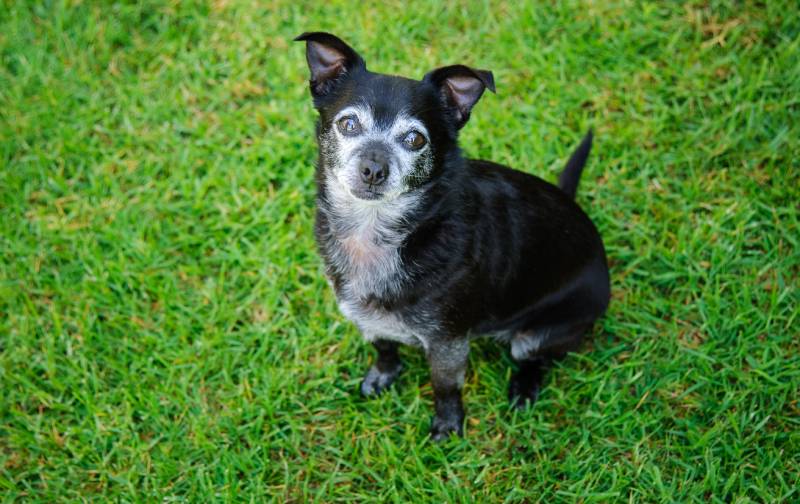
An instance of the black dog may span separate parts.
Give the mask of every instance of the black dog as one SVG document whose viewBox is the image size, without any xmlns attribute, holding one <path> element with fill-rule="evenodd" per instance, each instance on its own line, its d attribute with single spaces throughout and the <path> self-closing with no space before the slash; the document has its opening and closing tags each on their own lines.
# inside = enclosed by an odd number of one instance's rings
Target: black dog
<svg viewBox="0 0 800 504">
<path fill-rule="evenodd" d="M 323 32 L 301 34 L 296 40 L 305 42 L 313 103 L 318 112 L 317 135 L 319 146 L 316 238 L 342 312 L 355 323 L 379 353 L 360 386 L 366 397 L 380 393 L 396 379 L 402 367 L 398 354 L 398 343 L 422 347 L 430 364 L 435 401 L 431 437 L 441 440 L 453 433 L 462 434 L 464 414 L 461 392 L 471 337 L 486 334 L 508 344 L 519 369 L 511 380 L 509 396 L 518 406 L 535 402 L 547 363 L 578 347 L 584 333 L 605 310 L 609 301 L 609 275 L 602 240 L 592 222 L 572 200 L 591 145 L 590 131 L 568 162 L 557 187 L 538 178 L 491 162 L 464 159 L 458 147 L 457 136 L 486 87 L 495 92 L 492 72 L 457 65 L 440 68 L 425 75 L 421 81 L 369 72 L 363 59 L 339 38 Z"/>
</svg>

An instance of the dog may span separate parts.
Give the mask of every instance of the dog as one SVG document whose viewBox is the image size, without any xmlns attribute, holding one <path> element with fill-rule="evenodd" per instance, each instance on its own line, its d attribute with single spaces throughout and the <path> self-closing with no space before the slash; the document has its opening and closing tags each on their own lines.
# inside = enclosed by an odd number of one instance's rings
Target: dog
<svg viewBox="0 0 800 504">
<path fill-rule="evenodd" d="M 294 40 L 305 42 L 312 100 L 319 115 L 316 127 L 319 155 L 316 171 L 317 203 L 314 234 L 341 312 L 353 322 L 378 353 L 360 385 L 363 396 L 377 396 L 395 381 L 403 368 L 397 346 L 403 344 L 422 348 L 430 366 L 435 408 L 430 435 L 436 441 L 463 434 L 464 411 L 461 394 L 471 338 L 486 335 L 508 345 L 517 368 L 511 379 L 508 398 L 519 408 L 535 403 L 549 363 L 578 348 L 584 334 L 606 310 L 610 296 L 609 274 L 603 242 L 593 223 L 573 200 L 592 142 L 591 129 L 565 165 L 558 187 L 536 177 L 495 163 L 464 158 L 457 143 L 458 134 L 486 89 L 495 92 L 493 73 L 460 65 L 437 68 L 418 80 L 370 72 L 363 58 L 340 38 L 326 32 L 306 32 Z"/>
</svg>

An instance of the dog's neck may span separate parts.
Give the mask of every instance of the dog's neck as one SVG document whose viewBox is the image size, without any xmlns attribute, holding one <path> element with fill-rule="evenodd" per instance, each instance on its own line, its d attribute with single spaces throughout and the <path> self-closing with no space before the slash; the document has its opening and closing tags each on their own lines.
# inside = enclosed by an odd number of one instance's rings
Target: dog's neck
<svg viewBox="0 0 800 504">
<path fill-rule="evenodd" d="M 344 187 L 335 180 L 324 180 L 324 186 L 320 188 L 319 209 L 325 214 L 328 227 L 327 234 L 322 244 L 328 265 L 341 280 L 343 295 L 360 299 L 366 299 L 373 296 L 382 297 L 394 294 L 400 288 L 405 275 L 401 257 L 401 248 L 411 230 L 408 217 L 418 206 L 421 195 L 417 193 L 399 195 L 391 200 L 369 201 L 357 199 Z"/>
</svg>

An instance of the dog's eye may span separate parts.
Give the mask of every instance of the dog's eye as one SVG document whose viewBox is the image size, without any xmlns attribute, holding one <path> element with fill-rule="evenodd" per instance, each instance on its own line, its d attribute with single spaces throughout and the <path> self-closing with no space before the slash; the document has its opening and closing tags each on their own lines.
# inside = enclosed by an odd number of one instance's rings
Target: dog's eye
<svg viewBox="0 0 800 504">
<path fill-rule="evenodd" d="M 406 147 L 411 150 L 417 150 L 421 148 L 426 144 L 426 140 L 424 136 L 416 130 L 412 130 L 403 138 L 403 142 Z"/>
<path fill-rule="evenodd" d="M 361 130 L 361 126 L 356 117 L 352 116 L 347 116 L 342 118 L 337 121 L 337 125 L 339 130 L 342 134 L 350 136 L 357 135 Z"/>
</svg>

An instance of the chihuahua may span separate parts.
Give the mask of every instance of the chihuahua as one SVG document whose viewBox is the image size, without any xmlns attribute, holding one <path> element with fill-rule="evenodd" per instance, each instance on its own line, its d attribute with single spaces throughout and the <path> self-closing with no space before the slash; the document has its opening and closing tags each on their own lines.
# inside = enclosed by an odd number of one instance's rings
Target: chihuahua
<svg viewBox="0 0 800 504">
<path fill-rule="evenodd" d="M 548 364 L 578 347 L 583 335 L 606 310 L 610 294 L 609 277 L 603 242 L 594 224 L 573 200 L 592 142 L 591 130 L 568 160 L 557 187 L 534 176 L 487 161 L 465 159 L 457 144 L 458 135 L 485 89 L 495 92 L 493 73 L 461 65 L 447 66 L 431 71 L 420 80 L 369 72 L 362 57 L 343 41 L 330 33 L 316 32 L 302 34 L 294 40 L 305 42 L 312 100 L 319 115 L 316 130 L 319 152 L 316 180 L 318 186 L 315 237 L 340 308 L 378 352 L 359 389 L 364 396 L 378 395 L 395 381 L 402 369 L 397 345 L 404 344 L 422 348 L 430 365 L 435 411 L 430 434 L 435 441 L 463 433 L 464 410 L 461 395 L 471 338 L 486 335 L 508 345 L 517 369 L 510 381 L 509 399 L 519 407 L 536 401 Z"/>
</svg>

